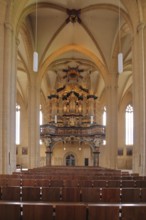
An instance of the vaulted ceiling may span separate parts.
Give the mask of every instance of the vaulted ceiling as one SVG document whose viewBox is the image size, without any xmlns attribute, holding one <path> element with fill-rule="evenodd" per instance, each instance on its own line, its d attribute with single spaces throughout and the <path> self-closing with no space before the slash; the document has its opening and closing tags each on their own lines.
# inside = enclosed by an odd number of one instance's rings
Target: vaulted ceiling
<svg viewBox="0 0 146 220">
<path fill-rule="evenodd" d="M 16 14 L 15 19 L 20 18 L 17 27 L 19 44 L 18 47 L 18 57 L 17 86 L 19 95 L 25 103 L 27 102 L 28 96 L 28 88 L 32 75 L 33 74 L 39 74 L 41 81 L 41 93 L 44 99 L 55 90 L 68 82 L 65 79 L 66 69 L 71 68 L 77 68 L 82 71 L 79 72 L 80 76 L 80 83 L 84 86 L 89 89 L 91 93 L 97 96 L 99 100 L 105 99 L 105 89 L 112 76 L 117 76 L 118 96 L 118 101 L 120 102 L 128 90 L 131 91 L 132 81 L 132 52 L 131 48 L 132 38 L 132 26 L 129 14 L 128 8 L 122 1 L 116 0 L 47 0 L 24 0 L 19 3 L 15 0 L 15 10 Z M 119 75 L 117 72 L 117 55 L 119 51 L 122 51 L 124 58 L 124 69 L 123 73 Z M 38 73 L 34 73 L 32 70 L 32 56 L 34 50 L 37 50 L 39 57 L 39 69 Z"/>
</svg>

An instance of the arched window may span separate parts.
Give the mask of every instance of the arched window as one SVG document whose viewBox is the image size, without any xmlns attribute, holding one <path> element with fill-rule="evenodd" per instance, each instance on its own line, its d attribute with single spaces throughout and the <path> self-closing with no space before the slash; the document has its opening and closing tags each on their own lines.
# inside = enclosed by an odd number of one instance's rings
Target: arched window
<svg viewBox="0 0 146 220">
<path fill-rule="evenodd" d="M 107 117 L 106 112 L 106 107 L 104 107 L 102 117 L 102 123 L 105 127 L 106 125 L 106 117 L 107 119 L 106 115 Z M 103 145 L 106 145 L 106 140 L 103 140 Z"/>
<path fill-rule="evenodd" d="M 125 138 L 126 136 L 125 140 L 126 138 L 125 142 L 126 140 L 126 145 L 133 145 L 133 108 L 130 104 L 126 107 L 125 116 Z"/>
<path fill-rule="evenodd" d="M 20 105 L 16 104 L 16 135 L 15 133 L 16 137 L 15 135 L 15 141 L 18 146 L 20 143 Z"/>
<path fill-rule="evenodd" d="M 75 166 L 75 159 L 74 155 L 70 154 L 66 157 L 66 166 Z"/>
</svg>

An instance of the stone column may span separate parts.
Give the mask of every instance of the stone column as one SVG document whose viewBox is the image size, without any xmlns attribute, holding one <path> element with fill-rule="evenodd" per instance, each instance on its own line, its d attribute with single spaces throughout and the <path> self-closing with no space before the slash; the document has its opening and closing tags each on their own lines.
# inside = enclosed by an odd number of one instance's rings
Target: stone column
<svg viewBox="0 0 146 220">
<path fill-rule="evenodd" d="M 12 56 L 11 63 L 12 61 L 11 69 L 12 69 L 11 73 L 11 77 L 10 98 L 10 108 L 9 106 L 10 112 L 10 116 L 11 120 L 9 121 L 10 125 L 10 137 L 9 135 L 10 141 L 10 151 L 11 155 L 10 162 L 10 168 L 11 168 L 10 172 L 14 172 L 16 169 L 16 128 L 15 130 L 16 126 L 16 82 L 17 64 L 16 66 L 17 60 L 17 51 L 19 42 L 18 41 L 15 36 L 16 36 L 14 32 L 13 33 L 13 37 Z"/>
<path fill-rule="evenodd" d="M 4 153 L 3 136 L 3 97 L 4 93 L 3 89 L 4 87 L 3 83 L 4 69 L 4 44 L 5 40 L 4 31 L 4 24 L 5 20 L 6 6 L 7 5 L 5 1 L 0 1 L 0 7 L 1 11 L 0 16 L 0 173 L 3 173 L 5 171 L 4 166 L 4 159 L 5 155 Z"/>
<path fill-rule="evenodd" d="M 133 171 L 136 172 L 140 173 L 142 175 L 146 175 L 146 54 L 145 56 L 146 50 L 146 28 L 144 23 L 140 23 L 135 31 L 133 47 L 133 87 L 134 119 L 134 137 L 133 158 Z"/>
<path fill-rule="evenodd" d="M 15 32 L 11 24 L 11 14 L 13 7 L 12 9 L 13 4 L 10 3 L 12 2 L 8 2 L 6 6 L 6 19 L 4 23 L 3 22 L 4 28 L 2 34 L 3 38 L 4 36 L 4 41 L 1 42 L 4 49 L 3 52 L 2 56 L 3 62 L 3 70 L 1 80 L 3 83 L 2 87 L 2 91 L 3 101 L 1 103 L 3 107 L 2 110 L 2 164 L 3 167 L 2 170 L 5 173 L 12 173 L 16 168 L 16 155 L 15 134 L 15 123 L 16 101 L 16 51 Z M 1 0 L 0 4 L 4 5 L 5 1 L 2 1 Z"/>
<path fill-rule="evenodd" d="M 109 168 L 116 169 L 117 167 L 117 148 L 118 144 L 117 139 L 118 132 L 117 131 L 117 113 L 118 109 L 117 105 L 117 74 L 112 73 L 112 76 L 108 86 L 106 87 L 107 101 L 107 107 L 106 105 L 107 111 L 107 116 L 106 135 L 106 149 L 105 154 L 106 158 L 106 166 Z"/>
<path fill-rule="evenodd" d="M 29 90 L 28 113 L 28 140 L 29 158 L 29 168 L 31 168 L 38 167 L 40 163 L 40 146 L 39 142 L 40 140 L 40 130 L 39 123 L 40 105 L 40 85 L 37 79 L 37 73 L 32 72 L 31 75 L 31 81 L 29 86 Z"/>
</svg>

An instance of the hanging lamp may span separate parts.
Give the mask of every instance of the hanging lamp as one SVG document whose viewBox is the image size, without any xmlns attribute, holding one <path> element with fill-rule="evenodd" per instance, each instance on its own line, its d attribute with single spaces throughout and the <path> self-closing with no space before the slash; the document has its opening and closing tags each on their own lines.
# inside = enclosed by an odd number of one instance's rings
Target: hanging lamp
<svg viewBox="0 0 146 220">
<path fill-rule="evenodd" d="M 123 71 L 123 53 L 121 51 L 121 47 L 120 32 L 121 19 L 120 6 L 120 0 L 119 1 L 119 46 L 118 61 L 118 72 L 120 75 Z"/>
<path fill-rule="evenodd" d="M 38 72 L 38 59 L 37 44 L 37 0 L 36 0 L 36 4 L 35 17 L 35 51 L 33 53 L 33 70 L 34 72 Z"/>
</svg>

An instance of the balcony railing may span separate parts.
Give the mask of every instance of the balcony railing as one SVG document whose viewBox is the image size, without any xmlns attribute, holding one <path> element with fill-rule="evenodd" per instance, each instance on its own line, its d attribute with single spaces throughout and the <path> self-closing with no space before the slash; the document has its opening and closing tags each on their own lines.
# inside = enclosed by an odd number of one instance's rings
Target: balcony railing
<svg viewBox="0 0 146 220">
<path fill-rule="evenodd" d="M 40 134 L 41 138 L 45 137 L 56 136 L 68 136 L 85 137 L 99 136 L 104 139 L 105 139 L 105 126 L 101 125 L 92 125 L 89 127 L 79 127 L 75 126 L 71 127 L 60 127 L 53 125 L 47 124 L 45 124 L 40 126 Z"/>
</svg>

